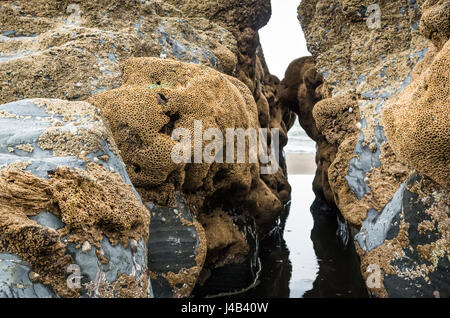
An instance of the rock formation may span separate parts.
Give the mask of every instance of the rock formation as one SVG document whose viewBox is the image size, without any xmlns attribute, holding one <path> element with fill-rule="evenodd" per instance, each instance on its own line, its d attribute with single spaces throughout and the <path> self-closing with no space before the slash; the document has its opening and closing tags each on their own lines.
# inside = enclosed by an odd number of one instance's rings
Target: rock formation
<svg viewBox="0 0 450 318">
<path fill-rule="evenodd" d="M 199 220 L 206 232 L 207 262 L 210 266 L 221 267 L 229 263 L 238 263 L 251 252 L 244 236 L 233 222 L 229 214 L 240 209 L 242 218 L 252 216 L 261 235 L 272 228 L 282 208 L 282 204 L 260 178 L 259 163 L 252 163 L 248 157 L 241 163 L 225 161 L 226 153 L 237 151 L 237 144 L 229 145 L 228 141 L 218 140 L 220 147 L 208 150 L 211 138 L 205 140 L 204 135 L 208 129 L 216 129 L 224 139 L 227 134 L 227 129 L 238 128 L 245 130 L 259 128 L 256 105 L 249 89 L 240 81 L 209 68 L 177 61 L 154 58 L 134 58 L 123 63 L 123 83 L 120 88 L 95 95 L 89 101 L 100 109 L 110 125 L 132 181 L 145 202 L 152 202 L 165 206 L 174 206 L 176 193 L 182 191 L 195 220 Z M 188 149 L 186 161 L 173 162 L 173 149 L 178 145 Z M 203 157 L 198 159 L 195 150 L 199 145 L 202 156 L 206 150 L 217 159 L 213 162 L 206 162 Z M 179 136 L 179 141 L 172 139 L 172 133 L 180 128 L 187 130 L 188 136 Z"/>
<path fill-rule="evenodd" d="M 321 132 L 317 129 L 315 120 L 313 116 L 313 108 L 320 100 L 331 96 L 328 89 L 321 75 L 316 72 L 313 57 L 302 57 L 291 62 L 285 73 L 285 77 L 281 82 L 279 86 L 279 99 L 278 103 L 283 107 L 289 109 L 297 114 L 300 124 L 311 139 L 315 141 L 317 145 L 316 160 L 317 169 L 313 185 L 313 189 L 316 195 L 324 198 L 330 207 L 335 207 L 334 196 L 331 190 L 328 180 L 328 169 L 330 165 L 334 160 L 337 150 L 337 146 L 334 142 L 329 143 Z"/>
<path fill-rule="evenodd" d="M 210 118 L 207 125 L 224 129 L 227 119 L 234 121 L 232 126 L 280 129 L 280 153 L 287 141 L 287 132 L 294 122 L 295 114 L 279 104 L 276 89 L 279 79 L 269 74 L 259 42 L 257 30 L 267 23 L 271 13 L 269 0 L 256 0 L 221 2 L 166 1 L 32 1 L 0 1 L 0 103 L 6 103 L 29 98 L 57 98 L 69 101 L 83 101 L 98 93 L 110 91 L 104 95 L 122 93 L 138 104 L 123 108 L 117 113 L 105 113 L 127 167 L 126 172 L 117 151 L 117 158 L 109 156 L 123 180 L 129 182 L 128 174 L 141 194 L 154 221 L 149 229 L 151 237 L 147 240 L 147 231 L 137 243 L 156 250 L 139 253 L 139 257 L 149 258 L 149 274 L 157 296 L 183 297 L 190 294 L 204 265 L 209 265 L 201 274 L 205 287 L 212 271 L 241 264 L 244 272 L 242 281 L 254 280 L 258 240 L 269 231 L 291 196 L 283 156 L 277 173 L 270 175 L 259 175 L 258 165 L 219 166 L 193 165 L 170 165 L 167 159 L 167 148 L 174 145 L 169 136 L 177 115 L 165 110 L 141 113 L 145 98 L 150 98 L 152 106 L 164 108 L 168 97 L 168 108 L 180 110 L 185 124 L 192 125 L 192 118 L 208 115 L 212 105 L 205 105 L 209 100 L 219 106 L 221 101 L 213 96 L 217 84 L 230 99 L 215 114 L 220 122 L 222 113 L 224 121 L 218 124 Z M 13 145 L 1 144 L 0 152 L 53 151 L 54 160 L 49 157 L 38 176 L 32 182 L 43 183 L 44 189 L 52 188 L 52 178 L 75 176 L 72 171 L 80 166 L 71 160 L 71 147 L 94 157 L 89 151 L 91 146 L 97 150 L 99 136 L 72 134 L 73 126 L 61 131 L 56 128 L 45 131 L 39 140 Z M 175 60 L 197 64 L 184 68 L 195 73 L 194 77 L 187 75 L 171 78 L 174 84 L 180 80 L 198 87 L 194 91 L 152 80 L 143 88 L 131 76 L 140 76 L 138 59 L 132 59 L 121 67 L 121 63 L 136 57 L 161 58 L 150 65 L 161 68 L 176 64 Z M 130 219 L 115 218 L 116 207 L 112 206 L 107 224 L 119 222 L 112 232 L 104 228 L 89 233 L 92 250 L 100 251 L 98 240 L 102 232 L 113 244 L 124 235 Z M 74 206 L 81 193 L 76 186 L 71 192 L 63 189 L 51 199 L 60 202 L 60 208 L 80 213 L 82 223 L 96 216 L 85 213 L 87 202 Z M 8 104 L 8 111 L 0 114 L 6 116 L 18 112 L 25 118 L 31 115 L 36 123 L 33 107 L 22 108 L 22 102 Z M 98 168 L 84 165 L 80 180 L 100 178 Z M 161 240 L 173 238 L 172 234 L 181 236 L 162 253 L 156 247 Z M 184 257 L 194 257 L 195 263 L 171 258 L 181 249 Z M 220 237 L 214 235 L 222 224 L 227 224 L 228 232 Z M 96 153 L 94 165 L 105 164 L 103 154 Z M 187 108 L 192 105 L 203 106 L 190 116 Z M 51 286 L 58 295 L 70 296 L 58 286 Z M 94 270 L 85 275 L 82 267 L 83 276 L 95 281 Z M 224 199 L 231 194 L 238 195 L 235 202 Z M 148 119 L 156 125 L 144 131 Z M 141 264 L 138 273 L 146 273 L 146 265 Z M 18 292 L 6 295 L 11 297 L 26 295 Z M 55 176 L 51 178 L 46 173 L 55 169 Z M 67 215 L 49 211 L 57 214 L 67 222 Z M 17 258 L 23 255 L 13 253 L 7 257 Z M 182 216 L 174 216 L 175 211 L 183 211 Z M 68 186 L 54 179 L 59 187 Z M 55 274 L 40 272 L 41 277 Z M 177 72 L 184 67 L 171 66 Z M 97 291 L 91 296 L 105 296 Z M 139 91 L 147 97 L 133 95 Z M 83 232 L 87 229 L 82 226 L 76 231 Z M 108 134 L 108 145 L 114 143 Z M 125 89 L 127 81 L 133 88 Z M 134 121 L 127 115 L 135 113 Z M 114 280 L 108 276 L 107 281 L 112 284 Z M 0 162 L 9 165 L 9 159 Z M 211 221 L 208 214 L 216 215 Z M 164 263 L 171 268 L 162 269 Z M 100 269 L 95 272 L 103 277 Z M 206 258 L 206 246 L 210 254 Z M 12 283 L 7 279 L 5 287 Z M 126 294 L 114 293 L 118 297 Z"/>
<path fill-rule="evenodd" d="M 388 1 L 373 5 L 368 1 L 341 1 L 303 0 L 299 8 L 299 16 L 316 68 L 323 78 L 331 94 L 322 89 L 322 100 L 312 107 L 308 103 L 301 111 L 312 113 L 318 132 L 325 137 L 319 144 L 319 155 L 322 144 L 330 145 L 330 151 L 322 150 L 326 162 L 332 162 L 327 169 L 328 185 L 321 183 L 324 194 L 331 190 L 334 201 L 355 235 L 361 260 L 361 270 L 373 295 L 384 297 L 448 297 L 450 290 L 448 275 L 449 250 L 448 225 L 449 204 L 448 197 L 449 150 L 448 127 L 450 107 L 448 100 L 449 92 L 448 51 L 449 25 L 449 1 Z M 300 77 L 305 77 L 306 71 L 296 71 Z"/>
<path fill-rule="evenodd" d="M 149 214 L 131 183 L 111 133 L 104 123 L 96 108 L 85 102 L 70 102 L 61 100 L 31 99 L 0 105 L 0 297 L 151 297 L 151 288 L 147 271 L 147 241 L 149 229 Z"/>
<path fill-rule="evenodd" d="M 186 128 L 191 133 L 213 127 L 223 134 L 226 128 L 280 129 L 280 154 L 287 141 L 287 133 L 297 114 L 308 135 L 317 142 L 317 171 L 313 190 L 344 218 L 357 244 L 362 273 L 372 295 L 380 297 L 449 297 L 450 289 L 448 277 L 450 240 L 449 235 L 449 73 L 450 1 L 442 0 L 355 1 L 351 0 L 302 0 L 298 13 L 312 57 L 301 58 L 291 63 L 282 82 L 268 73 L 257 32 L 271 18 L 270 0 L 221 1 L 161 0 L 148 1 L 17 0 L 0 2 L 0 223 L 0 297 L 186 297 L 193 294 L 203 296 L 240 291 L 252 285 L 259 270 L 258 241 L 271 230 L 291 197 L 283 155 L 276 174 L 260 174 L 261 164 L 245 161 L 239 164 L 200 162 L 171 161 L 173 147 L 195 145 L 170 138 L 176 128 Z M 202 120 L 202 128 L 196 128 L 195 120 Z"/>
<path fill-rule="evenodd" d="M 236 69 L 236 41 L 230 32 L 203 18 L 193 19 L 184 19 L 181 11 L 165 1 L 58 1 L 54 0 L 45 2 L 37 1 L 0 1 L 0 28 L 3 32 L 0 45 L 2 54 L 0 79 L 3 83 L 0 98 L 4 103 L 26 97 L 64 98 L 70 100 L 82 100 L 97 92 L 118 87 L 121 75 L 120 62 L 130 57 L 163 55 L 185 61 L 209 65 L 231 74 Z"/>
<path fill-rule="evenodd" d="M 132 1 L 124 2 L 97 1 L 93 3 L 85 1 L 24 1 L 1 1 L 0 19 L 3 32 L 0 43 L 1 55 L 0 80 L 3 84 L 0 93 L 0 101 L 8 102 L 23 98 L 38 97 L 61 98 L 71 100 L 83 100 L 96 93 L 119 87 L 122 74 L 120 63 L 130 57 L 148 56 L 170 58 L 210 66 L 222 72 L 236 77 L 248 86 L 257 104 L 260 126 L 264 128 L 279 128 L 283 147 L 287 141 L 287 132 L 296 117 L 290 111 L 276 105 L 275 88 L 278 80 L 268 73 L 259 43 L 257 30 L 267 23 L 271 13 L 269 0 L 253 0 L 222 4 L 215 1 L 202 2 L 198 5 L 192 1 Z M 282 204 L 289 200 L 290 188 L 284 172 L 281 168 L 277 175 L 264 177 L 264 181 Z"/>
</svg>

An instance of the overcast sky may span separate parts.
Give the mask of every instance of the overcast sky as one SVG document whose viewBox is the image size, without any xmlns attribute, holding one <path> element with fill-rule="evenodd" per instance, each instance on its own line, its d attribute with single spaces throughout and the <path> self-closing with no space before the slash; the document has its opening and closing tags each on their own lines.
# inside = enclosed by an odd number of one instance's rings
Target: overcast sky
<svg viewBox="0 0 450 318">
<path fill-rule="evenodd" d="M 281 81 L 284 77 L 284 74 L 287 67 L 293 60 L 299 57 L 311 55 L 307 49 L 303 33 L 299 22 L 297 18 L 297 9 L 301 1 L 299 0 L 272 0 L 272 15 L 268 24 L 263 29 L 259 30 L 260 38 L 267 64 L 271 73 L 277 76 Z"/>
</svg>

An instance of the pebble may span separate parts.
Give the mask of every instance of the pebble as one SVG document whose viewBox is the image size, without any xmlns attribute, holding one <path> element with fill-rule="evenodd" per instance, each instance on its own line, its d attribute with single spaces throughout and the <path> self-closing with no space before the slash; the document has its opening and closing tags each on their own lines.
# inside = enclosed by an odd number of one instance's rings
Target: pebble
<svg viewBox="0 0 450 318">
<path fill-rule="evenodd" d="M 356 125 L 356 126 L 360 131 L 362 128 L 362 126 L 360 122 L 359 121 Z"/>
</svg>

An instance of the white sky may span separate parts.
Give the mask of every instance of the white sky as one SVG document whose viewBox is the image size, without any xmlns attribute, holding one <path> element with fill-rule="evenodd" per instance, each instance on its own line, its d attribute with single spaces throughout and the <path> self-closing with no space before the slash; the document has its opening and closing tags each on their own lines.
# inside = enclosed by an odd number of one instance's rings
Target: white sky
<svg viewBox="0 0 450 318">
<path fill-rule="evenodd" d="M 301 26 L 297 18 L 297 9 L 301 1 L 299 0 L 272 0 L 272 15 L 268 24 L 259 31 L 260 39 L 267 64 L 271 73 L 276 75 L 281 81 L 284 77 L 285 70 L 292 61 L 297 58 L 311 55 L 308 51 Z"/>
</svg>

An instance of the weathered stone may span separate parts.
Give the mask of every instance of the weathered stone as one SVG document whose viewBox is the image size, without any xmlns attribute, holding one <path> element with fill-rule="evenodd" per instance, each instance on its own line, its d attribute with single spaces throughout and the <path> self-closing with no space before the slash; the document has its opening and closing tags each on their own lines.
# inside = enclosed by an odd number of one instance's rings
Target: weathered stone
<svg viewBox="0 0 450 318">
<path fill-rule="evenodd" d="M 402 185 L 389 203 L 379 215 L 376 211 L 370 212 L 360 231 L 355 237 L 360 247 L 359 252 L 362 257 L 361 269 L 367 279 L 374 266 L 380 269 L 381 281 L 383 285 L 379 287 L 369 286 L 372 293 L 377 296 L 400 297 L 410 298 L 415 297 L 435 297 L 436 290 L 442 298 L 450 297 L 450 284 L 448 277 L 450 265 L 448 257 L 448 251 L 450 243 L 450 221 L 449 217 L 450 209 L 448 191 L 443 189 L 427 178 L 414 174 Z"/>
<path fill-rule="evenodd" d="M 328 160 L 332 162 L 328 169 L 328 179 L 335 203 L 351 226 L 358 244 L 362 263 L 361 270 L 367 280 L 373 279 L 370 273 L 376 265 L 381 271 L 381 286 L 368 285 L 372 294 L 381 297 L 431 297 L 448 293 L 448 255 L 449 251 L 447 182 L 448 166 L 448 130 L 445 124 L 448 113 L 448 87 L 445 71 L 448 67 L 448 9 L 448 1 L 383 1 L 374 7 L 370 2 L 303 0 L 299 8 L 299 18 L 305 33 L 309 49 L 315 60 L 316 67 L 331 90 L 331 97 L 317 103 L 312 110 L 319 131 L 334 148 L 328 154 Z M 346 113 L 337 113 L 342 98 L 357 99 L 358 107 L 348 104 L 357 117 L 358 122 L 345 122 Z M 325 123 L 332 123 L 340 129 L 334 130 Z M 379 26 L 376 22 L 377 12 L 381 13 Z M 429 43 L 420 33 L 428 37 L 433 44 Z M 412 167 L 419 172 L 412 176 Z M 319 108 L 329 110 L 317 112 Z"/>
<path fill-rule="evenodd" d="M 38 96 L 44 98 L 61 98 L 71 100 L 83 100 L 92 94 L 117 87 L 120 83 L 121 73 L 119 62 L 134 56 L 162 56 L 207 65 L 232 74 L 236 68 L 236 41 L 229 31 L 203 18 L 183 18 L 183 14 L 180 10 L 164 1 L 76 1 L 27 1 L 0 1 L 0 29 L 4 30 L 0 40 L 0 82 L 5 82 L 0 91 L 0 103 Z"/>
<path fill-rule="evenodd" d="M 204 264 L 206 255 L 206 238 L 203 228 L 190 211 L 185 201 L 180 194 L 176 194 L 176 203 L 174 207 L 163 207 L 148 203 L 146 205 L 151 214 L 152 221 L 150 227 L 150 233 L 148 243 L 148 261 L 150 274 L 154 295 L 156 298 L 176 298 L 189 296 L 197 282 L 199 276 Z"/>
<path fill-rule="evenodd" d="M 31 99 L 0 105 L 0 210 L 2 231 L 0 235 L 0 286 L 0 296 L 5 297 L 126 297 L 130 295 L 148 297 L 151 289 L 147 273 L 147 248 L 145 243 L 148 233 L 149 215 L 131 183 L 109 130 L 104 124 L 96 108 L 85 102 L 71 102 L 59 100 Z M 139 242 L 136 252 L 132 252 L 129 245 L 131 238 Z M 18 145 L 28 144 L 33 151 L 25 151 Z M 123 280 L 130 283 L 124 288 Z M 105 158 L 95 163 L 97 157 Z M 78 275 L 82 280 L 77 283 Z"/>
</svg>

